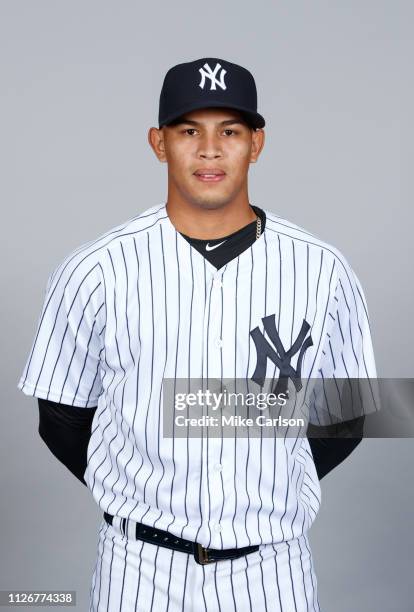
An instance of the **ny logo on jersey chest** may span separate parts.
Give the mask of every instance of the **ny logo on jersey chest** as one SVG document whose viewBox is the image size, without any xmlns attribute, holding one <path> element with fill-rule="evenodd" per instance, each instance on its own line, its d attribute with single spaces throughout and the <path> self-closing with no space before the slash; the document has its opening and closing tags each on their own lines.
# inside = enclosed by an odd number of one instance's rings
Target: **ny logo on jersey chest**
<svg viewBox="0 0 414 612">
<path fill-rule="evenodd" d="M 271 340 L 272 344 L 267 340 L 258 326 L 249 332 L 255 344 L 257 356 L 257 362 L 253 375 L 251 379 L 262 387 L 265 379 L 267 364 L 269 358 L 279 369 L 279 379 L 274 391 L 276 394 L 285 392 L 287 388 L 288 379 L 291 379 L 297 392 L 302 388 L 301 375 L 302 363 L 306 351 L 313 343 L 311 336 L 307 336 L 310 326 L 304 319 L 297 338 L 287 351 L 284 347 L 276 327 L 276 316 L 273 314 L 262 318 L 264 329 Z M 298 352 L 298 356 L 296 370 L 291 364 L 291 359 Z"/>
</svg>

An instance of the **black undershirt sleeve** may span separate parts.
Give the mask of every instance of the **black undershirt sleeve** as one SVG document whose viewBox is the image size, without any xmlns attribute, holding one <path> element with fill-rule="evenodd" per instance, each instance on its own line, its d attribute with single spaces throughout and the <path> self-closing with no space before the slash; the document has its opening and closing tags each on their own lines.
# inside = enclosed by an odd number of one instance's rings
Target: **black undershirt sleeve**
<svg viewBox="0 0 414 612">
<path fill-rule="evenodd" d="M 86 486 L 83 476 L 87 466 L 87 451 L 90 438 L 93 418 L 97 407 L 83 408 L 57 403 L 44 399 L 38 398 L 39 416 L 39 424 L 38 431 L 41 438 L 58 460 L 62 463 Z"/>
<path fill-rule="evenodd" d="M 349 456 L 360 443 L 363 437 L 363 429 L 365 417 L 363 416 L 331 426 L 321 427 L 309 424 L 307 434 L 318 476 L 321 479 Z M 325 437 L 315 437 L 322 434 Z"/>
</svg>

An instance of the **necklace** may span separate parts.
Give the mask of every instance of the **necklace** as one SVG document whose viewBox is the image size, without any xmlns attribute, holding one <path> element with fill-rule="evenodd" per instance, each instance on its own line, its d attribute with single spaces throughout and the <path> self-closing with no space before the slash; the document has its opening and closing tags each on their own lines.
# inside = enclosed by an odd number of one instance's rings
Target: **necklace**
<svg viewBox="0 0 414 612">
<path fill-rule="evenodd" d="M 261 219 L 258 215 L 257 217 L 256 224 L 256 239 L 257 241 L 260 237 L 261 233 Z"/>
</svg>

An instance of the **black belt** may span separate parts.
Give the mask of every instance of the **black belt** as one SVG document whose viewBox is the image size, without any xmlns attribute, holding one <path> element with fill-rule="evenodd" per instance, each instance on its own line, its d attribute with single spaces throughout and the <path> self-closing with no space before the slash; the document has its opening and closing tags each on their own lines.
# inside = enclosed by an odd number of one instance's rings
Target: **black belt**
<svg viewBox="0 0 414 612">
<path fill-rule="evenodd" d="M 195 561 L 201 565 L 221 560 L 234 559 L 259 550 L 259 545 L 249 546 L 241 548 L 226 549 L 222 550 L 203 547 L 201 544 L 178 537 L 166 531 L 136 522 L 136 539 L 142 540 L 149 543 L 194 555 Z M 104 518 L 106 522 L 112 525 L 114 517 L 104 511 Z"/>
</svg>

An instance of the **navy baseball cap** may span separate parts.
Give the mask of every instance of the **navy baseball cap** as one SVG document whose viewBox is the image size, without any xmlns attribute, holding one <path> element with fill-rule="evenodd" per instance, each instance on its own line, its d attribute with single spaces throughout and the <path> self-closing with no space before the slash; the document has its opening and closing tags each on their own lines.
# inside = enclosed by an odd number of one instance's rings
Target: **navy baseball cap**
<svg viewBox="0 0 414 612">
<path fill-rule="evenodd" d="M 169 69 L 165 76 L 160 96 L 158 121 L 159 128 L 170 123 L 186 113 L 199 109 L 215 107 L 222 108 L 232 108 L 242 113 L 249 124 L 254 128 L 261 128 L 265 126 L 265 120 L 257 111 L 257 93 L 255 81 L 252 74 L 245 68 L 236 64 L 217 58 L 204 58 L 193 61 L 179 64 Z"/>
</svg>

